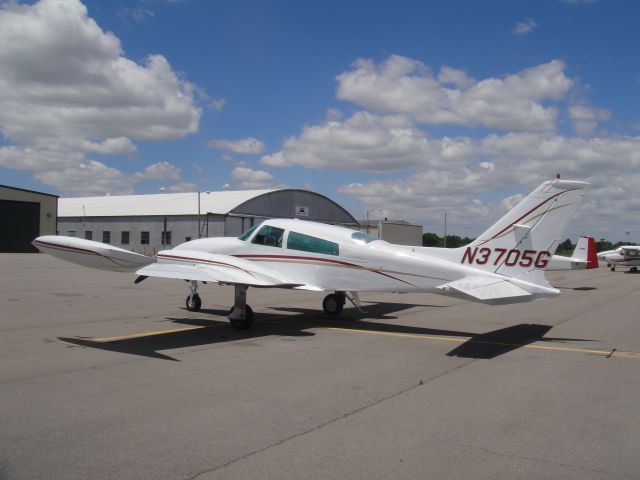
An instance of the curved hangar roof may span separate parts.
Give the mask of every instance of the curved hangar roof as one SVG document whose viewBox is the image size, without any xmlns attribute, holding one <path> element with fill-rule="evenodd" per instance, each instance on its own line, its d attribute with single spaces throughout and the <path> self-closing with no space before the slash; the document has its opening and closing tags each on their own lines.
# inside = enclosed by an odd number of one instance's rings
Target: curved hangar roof
<svg viewBox="0 0 640 480">
<path fill-rule="evenodd" d="M 311 191 L 295 189 L 270 189 L 260 190 L 200 192 L 200 214 L 255 216 L 275 218 L 301 218 L 332 223 L 357 224 L 356 220 L 342 207 L 327 197 Z M 58 217 L 120 217 L 141 216 L 198 215 L 198 192 L 142 195 L 135 195 L 59 198 Z"/>
</svg>

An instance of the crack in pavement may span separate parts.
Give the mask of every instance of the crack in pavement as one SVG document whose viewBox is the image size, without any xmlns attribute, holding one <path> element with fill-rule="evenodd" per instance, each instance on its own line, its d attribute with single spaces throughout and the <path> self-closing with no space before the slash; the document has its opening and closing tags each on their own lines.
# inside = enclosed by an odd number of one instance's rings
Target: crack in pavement
<svg viewBox="0 0 640 480">
<path fill-rule="evenodd" d="M 220 465 L 196 473 L 185 478 L 185 480 L 194 480 L 206 474 L 210 474 L 273 448 L 277 447 L 290 441 L 319 430 L 325 427 L 355 415 L 380 404 L 403 395 L 416 389 L 424 386 L 444 376 L 457 371 L 478 360 L 479 359 L 472 359 L 451 369 L 445 371 L 425 380 L 420 380 L 419 382 L 401 390 L 367 404 L 301 432 L 296 433 L 288 437 L 256 450 L 230 460 Z"/>
</svg>

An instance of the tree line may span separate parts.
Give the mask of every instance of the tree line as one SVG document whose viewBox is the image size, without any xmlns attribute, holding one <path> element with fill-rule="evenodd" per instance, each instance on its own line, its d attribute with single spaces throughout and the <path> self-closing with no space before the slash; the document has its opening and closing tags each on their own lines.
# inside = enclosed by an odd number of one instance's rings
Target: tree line
<svg viewBox="0 0 640 480">
<path fill-rule="evenodd" d="M 432 232 L 423 233 L 422 240 L 422 245 L 429 247 L 444 247 L 444 238 Z M 446 248 L 456 248 L 464 246 L 472 242 L 475 238 L 462 237 L 455 235 L 446 235 Z M 599 252 L 607 250 L 612 250 L 623 245 L 635 245 L 635 243 L 624 242 L 620 241 L 613 243 L 603 238 L 596 241 L 596 251 Z M 556 253 L 562 255 L 570 255 L 574 250 L 576 245 L 568 238 L 559 244 Z"/>
</svg>

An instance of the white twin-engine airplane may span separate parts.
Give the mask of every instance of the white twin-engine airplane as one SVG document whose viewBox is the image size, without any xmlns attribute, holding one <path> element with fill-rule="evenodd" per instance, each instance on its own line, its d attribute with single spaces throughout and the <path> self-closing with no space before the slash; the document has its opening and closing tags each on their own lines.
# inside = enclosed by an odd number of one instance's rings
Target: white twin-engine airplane
<svg viewBox="0 0 640 480">
<path fill-rule="evenodd" d="M 245 299 L 248 287 L 269 288 L 284 288 L 332 292 L 323 299 L 323 310 L 330 315 L 340 314 L 347 298 L 361 311 L 358 292 L 426 292 L 458 297 L 483 303 L 496 304 L 523 302 L 555 296 L 561 293 L 546 281 L 543 270 L 547 267 L 568 223 L 578 206 L 589 183 L 556 179 L 542 184 L 470 245 L 455 249 L 446 249 L 393 245 L 360 232 L 342 227 L 306 221 L 286 219 L 266 220 L 237 237 L 204 238 L 187 242 L 169 250 L 160 251 L 154 259 L 102 243 L 72 237 L 42 236 L 32 242 L 40 250 L 67 261 L 98 269 L 137 273 L 136 284 L 148 277 L 174 278 L 190 281 L 190 289 L 186 304 L 188 310 L 197 311 L 201 306 L 197 282 L 211 282 L 235 286 L 235 302 L 228 316 L 232 326 L 243 330 L 251 326 L 254 316 Z"/>
</svg>

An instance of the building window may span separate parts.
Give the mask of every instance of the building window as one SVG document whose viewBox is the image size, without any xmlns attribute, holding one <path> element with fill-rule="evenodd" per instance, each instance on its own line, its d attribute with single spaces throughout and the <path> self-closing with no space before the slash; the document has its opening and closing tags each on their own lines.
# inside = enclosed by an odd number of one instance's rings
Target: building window
<svg viewBox="0 0 640 480">
<path fill-rule="evenodd" d="M 103 231 L 102 240 L 103 243 L 110 243 L 111 241 L 111 236 L 110 231 Z"/>
<path fill-rule="evenodd" d="M 130 242 L 130 232 L 128 231 L 122 231 L 121 234 L 121 244 L 126 245 L 128 245 Z"/>
<path fill-rule="evenodd" d="M 75 237 L 76 235 L 76 231 L 72 230 L 71 230 L 68 232 L 68 236 L 71 237 Z"/>
<path fill-rule="evenodd" d="M 143 231 L 142 233 L 141 231 L 140 243 L 143 245 L 148 245 L 149 243 L 149 232 L 147 231 Z"/>
<path fill-rule="evenodd" d="M 89 230 L 85 231 L 85 239 L 90 240 L 94 239 L 93 238 L 93 232 Z"/>
<path fill-rule="evenodd" d="M 171 231 L 164 231 L 162 232 L 161 243 L 164 245 L 170 245 L 171 243 Z"/>
</svg>

